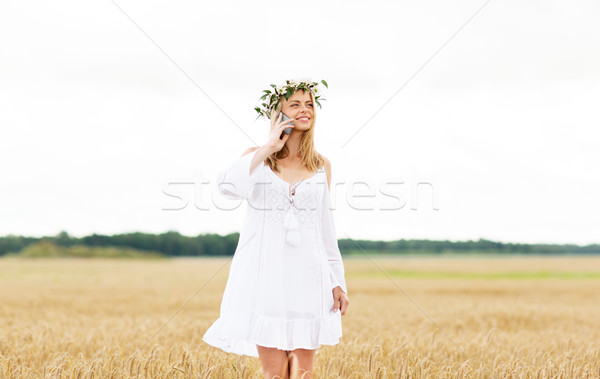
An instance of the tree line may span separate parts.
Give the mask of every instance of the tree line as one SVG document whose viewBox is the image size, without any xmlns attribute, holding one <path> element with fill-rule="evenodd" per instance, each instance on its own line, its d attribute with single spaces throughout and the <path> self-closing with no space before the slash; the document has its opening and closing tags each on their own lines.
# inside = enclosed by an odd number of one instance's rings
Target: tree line
<svg viewBox="0 0 600 379">
<path fill-rule="evenodd" d="M 0 237 L 0 256 L 10 253 L 16 253 L 35 243 L 43 242 L 67 248 L 75 246 L 123 248 L 151 252 L 157 252 L 166 256 L 230 256 L 234 254 L 239 238 L 239 232 L 226 235 L 210 234 L 203 234 L 196 236 L 186 236 L 174 231 L 170 231 L 160 234 L 153 234 L 137 232 L 113 235 L 94 234 L 78 238 L 70 236 L 66 231 L 62 231 L 55 236 L 31 237 L 11 235 Z M 600 244 L 593 244 L 582 246 L 574 244 L 530 244 L 498 242 L 484 239 L 463 241 L 403 239 L 391 241 L 341 239 L 337 242 L 343 255 L 370 253 L 381 254 L 450 254 L 454 253 L 497 254 L 600 254 Z"/>
</svg>

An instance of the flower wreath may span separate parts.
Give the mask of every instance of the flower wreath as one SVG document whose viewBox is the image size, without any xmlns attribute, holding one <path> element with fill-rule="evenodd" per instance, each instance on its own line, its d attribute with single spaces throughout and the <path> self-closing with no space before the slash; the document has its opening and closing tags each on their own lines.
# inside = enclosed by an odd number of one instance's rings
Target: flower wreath
<svg viewBox="0 0 600 379">
<path fill-rule="evenodd" d="M 319 87 L 319 83 L 308 80 L 303 80 L 299 81 L 293 80 L 286 80 L 286 84 L 276 86 L 275 84 L 271 84 L 272 90 L 263 90 L 264 95 L 259 98 L 266 101 L 261 104 L 261 107 L 255 107 L 255 109 L 258 114 L 257 119 L 262 116 L 270 119 L 272 113 L 279 103 L 280 96 L 284 95 L 286 100 L 288 100 L 292 94 L 298 90 L 310 91 L 313 94 L 314 100 L 321 109 L 321 105 L 319 101 L 321 89 Z M 320 81 L 328 88 L 327 82 L 324 80 Z"/>
</svg>

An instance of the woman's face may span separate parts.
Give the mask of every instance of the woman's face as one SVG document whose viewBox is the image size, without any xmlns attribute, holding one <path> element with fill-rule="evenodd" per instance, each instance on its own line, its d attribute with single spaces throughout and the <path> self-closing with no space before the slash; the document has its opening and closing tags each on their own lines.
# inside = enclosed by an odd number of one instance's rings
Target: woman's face
<svg viewBox="0 0 600 379">
<path fill-rule="evenodd" d="M 302 90 L 299 90 L 292 94 L 287 101 L 283 98 L 282 112 L 294 120 L 294 124 L 295 126 L 293 130 L 305 131 L 310 129 L 313 124 L 314 109 L 314 105 L 311 99 L 310 92 L 306 92 Z"/>
</svg>

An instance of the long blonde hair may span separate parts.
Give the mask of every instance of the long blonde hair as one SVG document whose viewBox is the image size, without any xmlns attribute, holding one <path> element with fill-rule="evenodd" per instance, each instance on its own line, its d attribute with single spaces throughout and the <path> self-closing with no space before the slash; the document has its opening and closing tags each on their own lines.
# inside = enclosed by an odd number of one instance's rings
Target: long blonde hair
<svg viewBox="0 0 600 379">
<path fill-rule="evenodd" d="M 311 128 L 303 133 L 300 143 L 299 150 L 302 160 L 302 165 L 310 171 L 313 172 L 322 167 L 324 163 L 323 157 L 315 150 L 314 143 L 314 132 L 316 124 L 316 109 L 313 94 L 309 91 L 310 97 L 313 104 L 313 123 Z M 277 161 L 288 156 L 289 154 L 289 150 L 286 143 L 281 150 L 269 155 L 264 162 L 274 171 L 279 172 L 278 164 Z M 283 106 L 284 97 L 282 94 L 277 105 L 272 111 L 270 117 L 270 130 L 269 135 L 273 131 L 277 121 L 277 117 Z"/>
</svg>

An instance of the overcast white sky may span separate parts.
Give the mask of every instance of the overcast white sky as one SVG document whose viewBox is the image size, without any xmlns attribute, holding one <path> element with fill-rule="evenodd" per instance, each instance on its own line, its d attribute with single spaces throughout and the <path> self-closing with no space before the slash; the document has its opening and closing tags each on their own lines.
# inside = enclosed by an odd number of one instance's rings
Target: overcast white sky
<svg viewBox="0 0 600 379">
<path fill-rule="evenodd" d="M 290 78 L 326 79 L 329 85 L 318 113 L 316 148 L 332 161 L 336 228 L 339 238 L 370 239 L 490 239 L 508 242 L 600 243 L 599 167 L 600 87 L 600 5 L 597 1 L 481 1 L 345 2 L 139 1 L 9 1 L 0 2 L 0 234 L 53 235 L 63 229 L 76 236 L 140 231 L 154 233 L 176 230 L 186 235 L 235 232 L 240 229 L 245 205 L 218 197 L 214 183 L 215 175 L 248 147 L 265 143 L 268 127 L 266 119 L 256 120 L 255 107 L 263 89 Z M 396 201 L 381 191 L 401 197 Z M 354 181 L 367 183 L 352 187 Z"/>
</svg>

